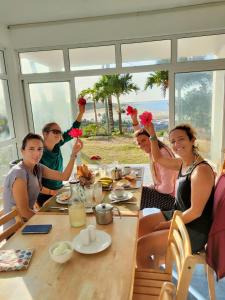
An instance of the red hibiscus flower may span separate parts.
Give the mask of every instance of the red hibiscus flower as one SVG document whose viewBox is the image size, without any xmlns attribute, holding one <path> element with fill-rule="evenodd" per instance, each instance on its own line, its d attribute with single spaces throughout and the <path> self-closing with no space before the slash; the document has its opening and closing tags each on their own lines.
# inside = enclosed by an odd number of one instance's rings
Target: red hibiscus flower
<svg viewBox="0 0 225 300">
<path fill-rule="evenodd" d="M 80 99 L 79 97 L 78 104 L 81 105 L 86 105 L 86 98 L 85 100 L 82 96 Z"/>
<path fill-rule="evenodd" d="M 74 138 L 78 138 L 78 137 L 82 136 L 82 130 L 81 130 L 77 128 L 72 128 L 69 132 L 68 134 L 72 137 Z"/>
<path fill-rule="evenodd" d="M 136 111 L 136 109 L 131 106 L 127 106 L 126 110 L 126 114 L 129 115 L 133 115 Z"/>
<path fill-rule="evenodd" d="M 139 117 L 141 121 L 141 123 L 143 126 L 151 124 L 152 118 L 152 113 L 150 112 L 143 112 Z"/>
</svg>

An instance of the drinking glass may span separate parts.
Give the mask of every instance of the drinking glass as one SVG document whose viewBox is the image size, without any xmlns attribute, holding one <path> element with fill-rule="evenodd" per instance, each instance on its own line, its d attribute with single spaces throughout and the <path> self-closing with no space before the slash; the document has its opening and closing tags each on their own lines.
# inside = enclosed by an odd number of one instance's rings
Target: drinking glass
<svg viewBox="0 0 225 300">
<path fill-rule="evenodd" d="M 72 227 L 80 227 L 86 224 L 86 214 L 85 210 L 84 203 L 80 201 L 74 201 L 71 203 L 69 203 L 68 208 L 70 223 Z"/>
<path fill-rule="evenodd" d="M 95 203 L 97 203 L 97 204 L 102 202 L 103 195 L 102 190 L 102 184 L 100 182 L 96 182 L 94 185 L 94 193 Z"/>
<path fill-rule="evenodd" d="M 93 202 L 94 190 L 94 185 L 89 185 L 91 186 L 86 186 L 84 187 L 85 193 L 85 198 L 86 206 L 92 206 Z"/>
</svg>

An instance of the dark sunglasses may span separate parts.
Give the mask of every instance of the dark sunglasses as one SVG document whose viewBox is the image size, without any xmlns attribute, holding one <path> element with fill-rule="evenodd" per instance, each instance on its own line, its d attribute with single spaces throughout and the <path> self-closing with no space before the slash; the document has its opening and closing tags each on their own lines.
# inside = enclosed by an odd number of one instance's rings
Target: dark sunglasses
<svg viewBox="0 0 225 300">
<path fill-rule="evenodd" d="M 56 129 L 50 129 L 52 130 L 48 130 L 48 132 L 52 132 L 54 134 L 60 134 L 61 136 L 62 132 L 63 131 Z"/>
</svg>

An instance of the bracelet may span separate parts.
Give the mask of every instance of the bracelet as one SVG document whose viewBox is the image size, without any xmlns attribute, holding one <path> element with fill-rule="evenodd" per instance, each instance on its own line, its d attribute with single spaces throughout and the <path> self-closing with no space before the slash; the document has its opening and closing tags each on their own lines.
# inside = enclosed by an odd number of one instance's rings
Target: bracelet
<svg viewBox="0 0 225 300">
<path fill-rule="evenodd" d="M 70 157 L 72 159 L 76 159 L 77 158 L 77 154 L 71 154 Z"/>
<path fill-rule="evenodd" d="M 157 141 L 157 137 L 158 136 L 154 135 L 149 137 L 150 141 Z"/>
</svg>

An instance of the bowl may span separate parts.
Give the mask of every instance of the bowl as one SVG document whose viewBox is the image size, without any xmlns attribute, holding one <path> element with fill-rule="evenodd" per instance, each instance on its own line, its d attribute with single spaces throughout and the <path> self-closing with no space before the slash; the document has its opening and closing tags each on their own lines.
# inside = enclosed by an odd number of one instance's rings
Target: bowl
<svg viewBox="0 0 225 300">
<path fill-rule="evenodd" d="M 73 254 L 73 250 L 72 245 L 70 241 L 59 241 L 52 245 L 49 249 L 49 253 L 52 260 L 58 263 L 62 263 L 61 264 L 66 262 L 71 258 Z"/>
</svg>

